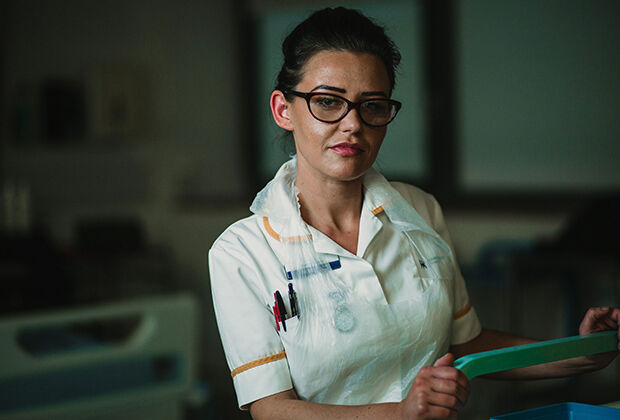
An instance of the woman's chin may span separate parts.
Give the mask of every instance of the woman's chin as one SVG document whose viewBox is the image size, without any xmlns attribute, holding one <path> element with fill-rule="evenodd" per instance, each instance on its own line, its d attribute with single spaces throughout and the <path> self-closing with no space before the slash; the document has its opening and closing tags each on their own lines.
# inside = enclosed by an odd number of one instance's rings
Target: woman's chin
<svg viewBox="0 0 620 420">
<path fill-rule="evenodd" d="M 330 172 L 331 177 L 338 180 L 347 182 L 348 181 L 354 181 L 360 178 L 369 170 L 372 165 L 355 165 L 347 164 L 345 165 L 339 165 L 333 168 Z"/>
</svg>

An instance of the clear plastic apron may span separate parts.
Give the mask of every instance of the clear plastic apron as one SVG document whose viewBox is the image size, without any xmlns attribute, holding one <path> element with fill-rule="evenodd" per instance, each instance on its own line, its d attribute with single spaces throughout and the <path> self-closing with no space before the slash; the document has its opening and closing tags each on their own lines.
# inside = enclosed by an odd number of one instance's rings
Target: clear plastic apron
<svg viewBox="0 0 620 420">
<path fill-rule="evenodd" d="M 317 269 L 311 274 L 308 261 L 317 261 L 318 256 L 309 256 L 296 264 L 289 260 L 288 267 L 304 267 L 304 275 L 292 280 L 299 300 L 299 316 L 287 320 L 287 331 L 280 330 L 280 335 L 287 357 L 294 386 L 300 398 L 311 401 L 338 404 L 360 404 L 403 400 L 421 366 L 430 364 L 446 352 L 449 342 L 452 313 L 451 279 L 452 271 L 450 257 L 434 238 L 421 231 L 405 232 L 411 246 L 411 281 L 415 283 L 415 293 L 404 300 L 392 304 L 371 302 L 349 290 L 339 281 L 337 271 Z M 300 256 L 313 251 L 312 243 L 308 240 L 288 243 L 283 246 L 298 248 L 293 254 Z"/>
<path fill-rule="evenodd" d="M 284 266 L 304 275 L 291 279 L 297 293 L 300 316 L 286 320 L 287 331 L 279 331 L 286 353 L 294 388 L 301 399 L 317 402 L 339 404 L 363 404 L 403 400 L 420 368 L 433 362 L 447 351 L 451 333 L 454 267 L 452 254 L 448 245 L 378 173 L 372 172 L 369 192 L 384 203 L 384 209 L 393 226 L 406 236 L 410 249 L 411 281 L 415 283 L 415 292 L 405 300 L 392 304 L 371 302 L 347 288 L 339 278 L 336 271 L 321 269 L 324 265 L 314 249 L 309 231 L 299 214 L 289 217 L 281 233 L 281 257 Z"/>
</svg>

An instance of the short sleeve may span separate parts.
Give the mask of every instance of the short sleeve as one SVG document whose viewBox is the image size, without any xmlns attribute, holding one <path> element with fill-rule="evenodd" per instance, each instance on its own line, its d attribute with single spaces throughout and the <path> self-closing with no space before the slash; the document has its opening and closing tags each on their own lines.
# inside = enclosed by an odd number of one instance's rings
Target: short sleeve
<svg viewBox="0 0 620 420">
<path fill-rule="evenodd" d="M 256 239 L 240 237 L 226 231 L 216 242 L 209 252 L 209 267 L 213 302 L 219 331 L 236 392 L 239 406 L 243 409 L 250 403 L 267 396 L 293 388 L 285 352 L 275 326 L 273 315 L 269 307 L 266 290 L 261 278 L 264 274 L 257 262 L 261 260 L 260 251 L 260 242 Z M 263 248 L 269 245 L 263 244 Z"/>
<path fill-rule="evenodd" d="M 469 297 L 465 282 L 456 259 L 456 255 L 454 249 L 444 217 L 440 206 L 434 197 L 428 195 L 429 200 L 432 207 L 431 216 L 432 225 L 435 230 L 449 245 L 454 256 L 455 271 L 454 288 L 453 323 L 452 327 L 451 342 L 452 345 L 461 344 L 470 341 L 480 334 L 482 328 L 477 315 Z"/>
</svg>

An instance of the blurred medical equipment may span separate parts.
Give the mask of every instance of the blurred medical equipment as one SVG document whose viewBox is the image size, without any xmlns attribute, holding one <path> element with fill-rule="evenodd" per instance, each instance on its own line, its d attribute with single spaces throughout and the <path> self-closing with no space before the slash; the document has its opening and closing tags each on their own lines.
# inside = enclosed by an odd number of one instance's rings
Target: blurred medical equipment
<svg viewBox="0 0 620 420">
<path fill-rule="evenodd" d="M 165 296 L 152 297 L 74 309 L 22 315 L 0 319 L 0 418 L 7 420 L 68 419 L 161 419 L 172 420 L 181 418 L 184 399 L 190 396 L 195 383 L 198 310 L 196 300 L 189 293 Z"/>
</svg>

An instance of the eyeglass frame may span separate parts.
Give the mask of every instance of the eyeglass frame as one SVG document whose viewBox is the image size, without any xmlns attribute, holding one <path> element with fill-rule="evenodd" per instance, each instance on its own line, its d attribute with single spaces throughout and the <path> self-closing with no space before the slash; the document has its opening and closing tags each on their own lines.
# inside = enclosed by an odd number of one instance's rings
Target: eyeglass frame
<svg viewBox="0 0 620 420">
<path fill-rule="evenodd" d="M 347 116 L 352 109 L 357 110 L 360 119 L 365 125 L 373 127 L 382 127 L 386 126 L 394 120 L 400 109 L 402 107 L 402 103 L 396 100 L 389 98 L 371 98 L 356 102 L 351 101 L 339 95 L 322 92 L 308 92 L 306 93 L 293 90 L 288 90 L 283 93 L 286 94 L 290 94 L 305 99 L 309 112 L 316 120 L 330 124 L 339 122 Z M 347 110 L 342 116 L 335 120 L 331 121 L 323 120 L 317 117 L 312 111 L 310 103 L 310 99 L 315 96 L 319 96 L 320 95 L 325 95 L 338 98 L 344 101 L 347 105 Z M 370 124 L 365 121 L 360 111 L 361 104 L 368 102 L 377 100 L 386 101 L 394 105 L 396 110 L 388 122 L 384 124 L 378 125 Z"/>
</svg>

